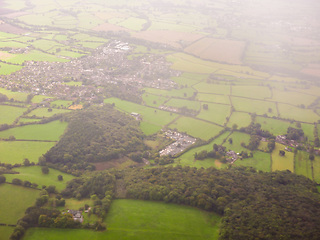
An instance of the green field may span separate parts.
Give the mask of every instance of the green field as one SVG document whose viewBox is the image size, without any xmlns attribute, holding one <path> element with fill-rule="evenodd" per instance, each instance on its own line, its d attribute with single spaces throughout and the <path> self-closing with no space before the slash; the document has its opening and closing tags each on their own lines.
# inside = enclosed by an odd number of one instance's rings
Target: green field
<svg viewBox="0 0 320 240">
<path fill-rule="evenodd" d="M 269 116 L 277 116 L 277 113 L 276 104 L 272 102 L 262 101 L 258 100 L 254 100 L 246 98 L 235 97 L 231 97 L 232 101 L 232 103 L 236 111 L 246 112 L 251 113 L 255 113 L 259 115 L 267 114 Z M 270 107 L 271 111 L 268 111 Z"/>
<path fill-rule="evenodd" d="M 226 142 L 222 145 L 225 146 L 227 150 L 232 150 L 236 152 L 236 153 L 240 153 L 241 151 L 245 151 L 249 152 L 251 151 L 241 146 L 242 141 L 243 142 L 246 144 L 248 144 L 250 139 L 250 135 L 244 133 L 238 132 L 233 132 L 228 138 Z M 231 145 L 228 140 L 230 138 L 232 138 L 233 141 Z"/>
<path fill-rule="evenodd" d="M 197 74 L 187 73 L 183 73 L 181 76 L 177 77 L 172 77 L 171 79 L 175 82 L 181 86 L 190 87 L 194 85 L 207 78 L 209 76 L 207 75 Z"/>
<path fill-rule="evenodd" d="M 265 86 L 232 86 L 232 95 L 235 96 L 251 98 L 258 99 L 264 99 L 271 98 L 271 92 L 269 88 Z"/>
<path fill-rule="evenodd" d="M 0 125 L 3 124 L 11 124 L 27 110 L 26 108 L 15 107 L 11 106 L 4 105 L 0 105 L 0 113 L 1 111 L 0 118 Z"/>
<path fill-rule="evenodd" d="M 20 118 L 18 123 L 33 123 L 41 121 L 43 119 L 39 119 L 27 118 Z"/>
<path fill-rule="evenodd" d="M 19 64 L 21 64 L 25 62 L 26 61 L 38 61 L 57 62 L 67 62 L 68 60 L 61 58 L 57 57 L 54 55 L 48 54 L 40 51 L 34 50 L 33 50 L 26 54 L 21 54 L 9 59 L 8 63 L 9 62 Z"/>
<path fill-rule="evenodd" d="M 88 230 L 47 229 L 43 228 L 34 228 L 27 231 L 24 240 L 30 240 L 45 239 L 49 240 L 58 239 L 93 239 L 98 240 L 107 239 L 128 240 L 132 239 L 140 240 L 147 239 L 158 240 L 168 239 L 185 240 L 210 239 L 214 240 L 218 239 L 220 217 L 216 215 L 193 208 L 189 207 L 159 202 L 153 202 L 133 200 L 113 200 L 110 210 L 105 221 L 107 225 L 108 230 L 104 232 L 96 232 Z"/>
<path fill-rule="evenodd" d="M 302 103 L 306 107 L 308 106 L 315 101 L 317 97 L 315 96 L 309 95 L 302 93 L 290 91 L 282 91 L 274 89 L 273 90 L 273 96 L 272 100 L 277 102 L 291 104 L 298 106 L 300 106 Z"/>
<path fill-rule="evenodd" d="M 28 116 L 45 117 L 50 117 L 56 114 L 58 114 L 70 112 L 70 110 L 62 109 L 52 109 L 52 112 L 48 111 L 48 108 L 38 108 L 34 110 L 27 115 Z"/>
<path fill-rule="evenodd" d="M 208 93 L 198 93 L 197 95 L 197 99 L 202 102 L 209 102 L 216 103 L 227 104 L 229 105 L 230 103 L 229 96 L 225 95 L 212 94 Z"/>
<path fill-rule="evenodd" d="M 27 158 L 31 161 L 29 162 L 33 162 L 37 163 L 39 157 L 46 153 L 49 149 L 55 145 L 55 143 L 51 142 L 42 142 L 20 141 L 0 141 L 0 162 L 3 163 L 8 163 L 13 164 L 18 163 L 22 163 L 25 158 Z"/>
<path fill-rule="evenodd" d="M 165 97 L 174 97 L 185 98 L 189 98 L 193 96 L 195 91 L 193 88 L 187 88 L 177 89 L 167 90 L 152 88 L 146 88 L 144 89 L 146 93 L 154 94 L 155 95 L 159 95 Z"/>
<path fill-rule="evenodd" d="M 144 93 L 142 96 L 144 103 L 148 106 L 154 107 L 158 107 L 164 104 L 164 102 L 168 100 L 168 98 L 166 97 L 155 95 L 147 93 Z"/>
<path fill-rule="evenodd" d="M 67 122 L 54 121 L 46 124 L 42 124 L 28 125 L 20 127 L 13 128 L 3 131 L 0 132 L 0 138 L 7 139 L 11 136 L 13 136 L 17 139 L 21 140 L 32 140 L 53 141 L 58 141 L 60 137 L 64 132 L 67 126 Z"/>
<path fill-rule="evenodd" d="M 0 223 L 12 224 L 16 224 L 18 219 L 23 216 L 26 209 L 34 204 L 37 197 L 38 197 L 39 191 L 33 189 L 7 184 L 1 184 L 0 187 L 0 201 Z"/>
<path fill-rule="evenodd" d="M 14 227 L 4 226 L 0 226 L 0 240 L 8 240 L 14 229 Z"/>
<path fill-rule="evenodd" d="M 50 174 L 43 174 L 40 166 L 31 166 L 27 167 L 23 167 L 15 168 L 13 170 L 17 172 L 19 172 L 19 174 L 5 174 L 6 179 L 7 183 L 12 181 L 12 179 L 16 178 L 20 179 L 24 181 L 26 180 L 32 183 L 36 183 L 38 184 L 38 188 L 41 189 L 42 185 L 48 186 L 53 185 L 57 187 L 55 188 L 59 191 L 63 190 L 66 186 L 67 182 L 73 179 L 75 177 L 73 176 L 50 168 L 49 173 Z M 63 181 L 58 181 L 57 177 L 58 175 L 62 175 L 63 177 Z"/>
<path fill-rule="evenodd" d="M 312 162 L 313 166 L 313 171 L 314 181 L 319 184 L 320 184 L 320 158 L 319 156 L 315 156 L 315 160 Z"/>
<path fill-rule="evenodd" d="M 261 128 L 264 130 L 268 130 L 271 133 L 276 136 L 278 135 L 282 135 L 287 133 L 287 130 L 289 126 L 294 127 L 296 127 L 290 123 L 291 122 L 276 119 L 268 118 L 266 118 L 258 116 L 257 118 L 256 116 L 255 122 L 261 124 Z"/>
<path fill-rule="evenodd" d="M 258 170 L 260 170 L 266 172 L 270 172 L 271 170 L 271 158 L 269 153 L 259 152 L 261 151 L 255 151 L 254 154 L 253 158 L 249 158 L 241 160 L 237 160 L 233 165 L 235 166 L 239 166 L 252 167 Z"/>
<path fill-rule="evenodd" d="M 172 107 L 179 108 L 188 107 L 186 108 L 190 109 L 197 111 L 200 110 L 200 103 L 197 101 L 193 101 L 182 99 L 171 98 L 168 102 L 165 103 L 166 106 L 170 106 Z"/>
<path fill-rule="evenodd" d="M 19 92 L 15 92 L 2 88 L 0 88 L 0 93 L 5 95 L 10 99 L 12 98 L 13 100 L 21 102 L 25 102 L 27 98 L 28 94 L 28 93 Z"/>
<path fill-rule="evenodd" d="M 51 106 L 53 107 L 57 107 L 61 108 L 59 107 L 65 108 L 70 107 L 68 106 L 72 105 L 72 101 L 62 100 L 57 100 L 52 102 L 51 101 Z"/>
<path fill-rule="evenodd" d="M 285 104 L 278 104 L 280 115 L 281 118 L 290 119 L 297 120 L 295 121 L 300 121 L 304 122 L 311 123 L 317 122 L 320 118 L 319 116 L 310 109 L 305 109 L 296 107 L 291 105 Z"/>
<path fill-rule="evenodd" d="M 273 152 L 272 153 L 272 171 L 276 171 L 278 170 L 280 171 L 285 170 L 289 170 L 292 172 L 294 172 L 294 154 L 291 152 L 289 152 L 285 151 L 285 156 L 280 156 L 279 153 L 280 150 L 284 150 L 286 146 L 276 143 L 276 146 Z"/>
<path fill-rule="evenodd" d="M 177 128 L 179 132 L 185 132 L 190 135 L 194 137 L 199 138 L 204 140 L 208 140 L 213 137 L 217 135 L 223 128 L 219 126 L 200 120 L 188 117 L 182 117 L 178 119 L 173 123 L 169 125 L 169 128 L 173 129 Z"/>
<path fill-rule="evenodd" d="M 12 65 L 4 63 L 0 63 L 0 75 L 10 75 L 10 74 L 22 69 L 22 66 L 21 66 Z"/>
<path fill-rule="evenodd" d="M 307 152 L 299 151 L 298 152 L 295 157 L 295 169 L 294 169 L 296 174 L 305 176 L 311 179 L 313 179 L 312 172 L 312 163 L 310 159 L 309 161 L 309 155 Z"/>
<path fill-rule="evenodd" d="M 214 84 L 210 84 L 205 82 L 201 82 L 201 83 L 194 85 L 194 87 L 198 92 L 203 93 L 220 94 L 225 95 L 229 95 L 230 93 L 230 85 Z"/>
<path fill-rule="evenodd" d="M 50 97 L 42 95 L 35 95 L 32 99 L 32 103 L 40 103 L 46 99 L 49 99 L 53 97 Z"/>
<path fill-rule="evenodd" d="M 202 103 L 202 108 L 200 114 L 197 115 L 197 119 L 198 118 L 212 122 L 222 125 L 223 125 L 226 123 L 227 119 L 228 116 L 229 118 L 231 108 L 230 107 L 229 105 L 225 105 L 212 103 L 206 103 L 208 106 L 208 110 L 205 110 L 203 107 L 204 103 Z"/>
<path fill-rule="evenodd" d="M 251 117 L 248 113 L 238 112 L 232 112 L 232 114 L 227 125 L 228 127 L 232 128 L 235 123 L 238 127 L 239 130 L 242 127 L 247 127 L 251 122 Z"/>
</svg>

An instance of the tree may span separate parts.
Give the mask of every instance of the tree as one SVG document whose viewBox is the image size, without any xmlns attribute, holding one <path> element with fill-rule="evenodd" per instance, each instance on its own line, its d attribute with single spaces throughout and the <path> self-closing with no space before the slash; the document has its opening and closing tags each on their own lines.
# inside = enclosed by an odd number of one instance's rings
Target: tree
<svg viewBox="0 0 320 240">
<path fill-rule="evenodd" d="M 271 152 L 274 150 L 275 146 L 275 142 L 276 141 L 272 140 L 269 142 L 268 143 L 267 148 L 268 146 L 268 151 Z"/>
<path fill-rule="evenodd" d="M 0 175 L 0 184 L 3 183 L 7 182 L 6 181 L 6 178 L 2 175 Z"/>
<path fill-rule="evenodd" d="M 22 180 L 15 178 L 12 180 L 12 184 L 17 185 L 22 185 Z"/>
<path fill-rule="evenodd" d="M 58 175 L 58 181 L 63 181 L 63 176 L 62 175 Z"/>
<path fill-rule="evenodd" d="M 229 138 L 228 141 L 231 145 L 233 143 L 233 139 L 231 138 Z"/>
<path fill-rule="evenodd" d="M 233 124 L 232 129 L 232 130 L 236 130 L 238 127 L 238 125 L 237 124 Z"/>
<path fill-rule="evenodd" d="M 279 155 L 281 156 L 285 156 L 285 151 L 283 150 L 279 150 Z"/>
<path fill-rule="evenodd" d="M 28 158 L 25 158 L 23 164 L 25 166 L 30 166 L 30 162 Z"/>
<path fill-rule="evenodd" d="M 208 104 L 203 104 L 203 108 L 204 110 L 208 110 Z"/>
<path fill-rule="evenodd" d="M 41 169 L 43 174 L 48 174 L 49 172 L 49 168 L 47 166 L 43 166 Z"/>
</svg>

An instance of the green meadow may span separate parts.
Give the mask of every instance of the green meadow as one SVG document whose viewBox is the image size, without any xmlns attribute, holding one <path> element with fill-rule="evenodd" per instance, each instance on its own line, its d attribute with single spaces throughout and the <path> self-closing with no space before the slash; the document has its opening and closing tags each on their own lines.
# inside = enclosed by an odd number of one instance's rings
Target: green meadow
<svg viewBox="0 0 320 240">
<path fill-rule="evenodd" d="M 313 123 L 318 121 L 319 120 L 319 116 L 310 109 L 305 109 L 301 108 L 286 104 L 278 104 L 279 111 L 281 119 L 282 118 L 289 119 L 293 119 L 293 120 L 305 122 L 309 123 Z"/>
<path fill-rule="evenodd" d="M 271 158 L 269 153 L 259 152 L 261 151 L 255 151 L 252 158 L 248 158 L 240 160 L 240 159 L 233 163 L 234 166 L 239 166 L 252 167 L 258 170 L 266 172 L 270 172 L 271 170 Z"/>
<path fill-rule="evenodd" d="M 32 183 L 36 183 L 38 184 L 38 188 L 41 189 L 42 185 L 48 186 L 52 185 L 56 186 L 57 191 L 62 191 L 66 186 L 67 182 L 73 179 L 75 177 L 73 176 L 50 168 L 48 174 L 43 174 L 40 166 L 31 166 L 27 167 L 23 167 L 15 168 L 13 170 L 17 172 L 19 172 L 19 174 L 5 174 L 6 179 L 7 183 L 12 181 L 12 179 L 16 178 L 20 179 L 24 181 L 26 180 Z M 63 181 L 58 181 L 58 175 L 62 175 L 63 177 Z"/>
<path fill-rule="evenodd" d="M 147 93 L 144 93 L 142 96 L 142 98 L 144 102 L 147 106 L 156 107 L 158 107 L 164 104 L 168 99 L 167 97 L 160 96 Z"/>
<path fill-rule="evenodd" d="M 14 229 L 14 227 L 4 226 L 0 226 L 0 240 L 8 240 Z"/>
<path fill-rule="evenodd" d="M 231 109 L 229 105 L 225 105 L 212 103 L 205 103 L 208 105 L 208 109 L 207 110 L 203 108 L 204 103 L 202 103 L 202 107 L 201 112 L 197 115 L 197 119 L 198 118 L 212 122 L 222 125 L 224 125 L 227 121 L 227 117 L 231 116 L 230 115 L 230 111 Z"/>
<path fill-rule="evenodd" d="M 51 101 L 51 106 L 54 107 L 59 107 L 66 108 L 70 106 L 71 104 L 72 106 L 72 101 L 62 100 L 57 100 L 52 102 Z"/>
<path fill-rule="evenodd" d="M 238 132 L 233 132 L 228 138 L 223 145 L 224 146 L 225 146 L 227 150 L 232 150 L 236 152 L 236 153 L 240 153 L 242 151 L 250 151 L 240 145 L 242 142 L 246 144 L 248 144 L 250 139 L 250 135 L 244 133 Z M 228 141 L 231 137 L 232 139 L 232 143 L 231 143 Z"/>
<path fill-rule="evenodd" d="M 3 131 L 0 132 L 0 138 L 7 139 L 11 136 L 13 136 L 17 139 L 21 140 L 32 140 L 53 141 L 58 141 L 60 137 L 64 132 L 67 126 L 67 122 L 54 121 L 46 124 L 44 124 L 26 125 L 26 126 L 11 128 L 7 130 Z"/>
<path fill-rule="evenodd" d="M 45 118 L 46 117 L 50 117 L 56 114 L 60 114 L 70 112 L 70 110 L 64 109 L 56 109 L 52 108 L 52 111 L 49 111 L 48 108 L 38 108 L 34 110 L 27 115 L 28 116 L 33 116 Z"/>
<path fill-rule="evenodd" d="M 271 98 L 271 92 L 269 88 L 265 86 L 232 86 L 232 95 L 235 96 L 251 98 L 258 99 L 264 99 Z"/>
<path fill-rule="evenodd" d="M 0 88 L 0 93 L 5 95 L 10 99 L 12 98 L 13 100 L 21 102 L 25 102 L 27 98 L 28 94 L 28 93 L 19 92 L 15 92 L 2 88 Z"/>
<path fill-rule="evenodd" d="M 280 150 L 284 150 L 286 146 L 276 143 L 275 149 L 273 151 L 271 155 L 272 157 L 272 171 L 275 171 L 279 170 L 280 171 L 285 170 L 289 170 L 292 172 L 294 172 L 294 154 L 291 152 L 289 152 L 285 151 L 285 156 L 280 156 L 279 153 Z"/>
<path fill-rule="evenodd" d="M 283 91 L 275 89 L 273 89 L 273 96 L 272 100 L 280 103 L 284 103 L 291 104 L 296 106 L 300 106 L 302 103 L 306 107 L 308 106 L 315 101 L 317 97 L 315 96 L 310 95 L 302 93 L 291 91 Z"/>
<path fill-rule="evenodd" d="M 310 159 L 309 161 L 309 154 L 306 152 L 302 151 L 298 151 L 296 155 L 295 156 L 295 167 L 294 171 L 296 174 L 305 176 L 311 179 L 313 179 L 312 168 L 312 163 Z"/>
<path fill-rule="evenodd" d="M 4 63 L 0 63 L 0 75 L 11 75 L 9 74 L 13 73 L 22 69 L 22 66 L 11 65 L 9 64 Z"/>
<path fill-rule="evenodd" d="M 111 206 L 105 221 L 107 225 L 107 231 L 101 232 L 96 232 L 88 230 L 56 229 L 34 228 L 27 231 L 24 240 L 50 239 L 88 239 L 103 240 L 114 239 L 123 240 L 138 239 L 142 240 L 147 239 L 159 240 L 166 239 L 178 239 L 185 240 L 210 239 L 214 240 L 218 239 L 220 221 L 221 217 L 217 215 L 199 210 L 195 208 L 159 202 L 153 202 L 134 200 L 114 200 Z"/>
<path fill-rule="evenodd" d="M 153 95 L 158 95 L 166 97 L 170 97 L 185 98 L 189 98 L 193 96 L 195 91 L 193 88 L 185 88 L 177 89 L 167 90 L 152 88 L 146 88 L 144 89 L 146 93 L 155 94 Z"/>
<path fill-rule="evenodd" d="M 37 163 L 39 157 L 46 153 L 49 149 L 55 145 L 55 143 L 51 142 L 44 142 L 22 141 L 0 141 L 0 162 L 3 163 L 8 163 L 12 164 L 19 163 L 23 163 L 24 158 L 27 158 L 31 161 L 29 162 L 33 162 Z"/>
<path fill-rule="evenodd" d="M 230 90 L 231 86 L 230 85 L 216 84 L 208 83 L 204 82 L 200 82 L 200 83 L 193 86 L 198 92 L 203 93 L 219 94 L 224 95 L 230 95 Z"/>
<path fill-rule="evenodd" d="M 24 213 L 26 209 L 34 204 L 37 197 L 38 197 L 39 191 L 35 190 L 36 189 L 27 188 L 20 186 L 13 185 L 5 183 L 0 185 L 0 196 L 7 196 L 0 198 L 0 223 L 12 224 L 16 224 L 18 219 L 24 216 Z"/>
<path fill-rule="evenodd" d="M 315 158 L 313 162 L 312 161 L 313 167 L 313 171 L 314 181 L 319 184 L 320 184 L 320 158 L 319 156 L 315 156 Z"/>
<path fill-rule="evenodd" d="M 57 57 L 53 55 L 42 52 L 40 51 L 34 50 L 32 51 L 28 52 L 30 53 L 22 54 L 18 55 L 12 58 L 10 58 L 9 62 L 19 64 L 25 63 L 23 62 L 27 61 L 38 61 L 57 62 L 67 62 L 68 60 L 61 58 Z"/>
<path fill-rule="evenodd" d="M 234 111 L 229 119 L 227 126 L 231 128 L 232 128 L 234 124 L 236 124 L 238 128 L 238 129 L 242 127 L 246 127 L 250 124 L 252 120 L 251 121 L 251 116 L 247 113 L 240 112 L 236 112 Z"/>
<path fill-rule="evenodd" d="M 40 103 L 46 99 L 49 99 L 53 97 L 50 97 L 42 95 L 35 95 L 32 99 L 32 103 Z"/>
<path fill-rule="evenodd" d="M 255 113 L 259 115 L 267 114 L 269 116 L 277 116 L 277 111 L 276 104 L 272 102 L 263 101 L 259 100 L 255 100 L 246 98 L 235 97 L 233 96 L 231 97 L 232 101 L 232 104 L 236 111 L 246 112 L 251 113 Z"/>
<path fill-rule="evenodd" d="M 182 99 L 171 98 L 168 102 L 165 103 L 166 106 L 169 106 L 177 108 L 181 108 L 185 107 L 189 109 L 195 110 L 196 111 L 200 110 L 200 103 L 197 101 L 193 101 Z"/>
<path fill-rule="evenodd" d="M 282 135 L 287 133 L 287 130 L 289 126 L 294 127 L 290 122 L 276 119 L 268 118 L 257 116 L 255 120 L 255 122 L 261 124 L 261 128 L 264 130 L 268 130 L 271 133 L 277 136 L 278 135 Z"/>
<path fill-rule="evenodd" d="M 229 105 L 230 103 L 229 96 L 225 95 L 221 95 L 208 93 L 198 93 L 197 95 L 197 99 L 201 102 L 209 102 L 214 103 L 227 104 Z"/>
<path fill-rule="evenodd" d="M 26 108 L 16 107 L 4 105 L 0 105 L 0 113 L 1 111 L 0 118 L 0 124 L 11 124 L 27 110 Z"/>
</svg>

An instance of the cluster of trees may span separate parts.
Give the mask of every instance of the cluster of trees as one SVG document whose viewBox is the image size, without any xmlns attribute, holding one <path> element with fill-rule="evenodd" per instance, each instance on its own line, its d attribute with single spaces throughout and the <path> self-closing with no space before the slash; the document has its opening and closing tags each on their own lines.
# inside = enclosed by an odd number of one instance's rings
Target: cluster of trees
<svg viewBox="0 0 320 240">
<path fill-rule="evenodd" d="M 221 145 L 214 144 L 213 146 L 213 150 L 208 152 L 207 150 L 204 150 L 198 153 L 197 152 L 194 154 L 194 158 L 197 160 L 202 160 L 208 158 L 222 159 L 224 158 L 225 160 L 226 149 L 227 148 Z"/>
<path fill-rule="evenodd" d="M 299 140 L 304 137 L 304 133 L 302 129 L 298 129 L 290 127 L 288 127 L 286 137 L 287 135 L 287 139 L 294 140 Z"/>
<path fill-rule="evenodd" d="M 119 158 L 124 155 L 134 152 L 143 152 L 147 148 L 143 142 L 143 134 L 140 129 L 137 122 L 131 117 L 114 109 L 110 104 L 103 107 L 91 107 L 82 111 L 78 111 L 68 116 L 66 120 L 69 124 L 67 131 L 62 137 L 59 142 L 44 155 L 46 163 L 50 163 L 55 167 L 59 168 L 64 171 L 73 173 L 78 170 L 93 170 L 94 168 L 91 163 L 96 162 L 101 162 Z M 43 165 L 43 160 L 39 162 Z"/>
</svg>

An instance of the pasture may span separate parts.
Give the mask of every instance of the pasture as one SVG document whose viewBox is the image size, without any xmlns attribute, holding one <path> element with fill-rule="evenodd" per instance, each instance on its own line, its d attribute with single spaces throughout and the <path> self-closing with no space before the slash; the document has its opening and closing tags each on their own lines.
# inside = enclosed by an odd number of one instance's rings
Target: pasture
<svg viewBox="0 0 320 240">
<path fill-rule="evenodd" d="M 38 184 L 38 188 L 41 189 L 43 185 L 47 186 L 52 185 L 56 186 L 57 191 L 62 191 L 66 186 L 67 182 L 73 179 L 75 177 L 74 176 L 59 171 L 55 169 L 50 168 L 48 174 L 43 174 L 41 168 L 41 166 L 30 166 L 28 167 L 24 167 L 14 168 L 13 170 L 17 172 L 19 172 L 19 174 L 5 174 L 6 180 L 7 182 L 11 182 L 14 178 L 22 179 L 20 180 L 24 181 L 26 180 L 32 183 L 36 183 Z M 62 175 L 63 177 L 63 181 L 58 181 L 58 175 Z"/>
<path fill-rule="evenodd" d="M 230 118 L 229 119 L 227 126 L 231 128 L 232 128 L 235 123 L 238 127 L 239 130 L 242 127 L 246 127 L 250 124 L 252 120 L 251 121 L 251 117 L 248 113 L 238 112 L 232 112 L 232 114 Z"/>
<path fill-rule="evenodd" d="M 272 171 L 276 171 L 278 170 L 280 171 L 285 170 L 289 170 L 292 172 L 294 172 L 294 153 L 285 151 L 285 156 L 280 156 L 279 153 L 280 150 L 284 150 L 285 148 L 285 146 L 278 143 L 277 142 L 275 148 L 273 151 L 271 155 L 272 159 Z"/>
<path fill-rule="evenodd" d="M 197 100 L 199 100 L 201 102 L 207 102 L 216 103 L 225 104 L 229 105 L 230 103 L 229 96 L 225 95 L 216 94 L 204 93 L 198 93 L 197 96 Z"/>
<path fill-rule="evenodd" d="M 181 86 L 190 87 L 198 83 L 203 80 L 205 80 L 208 76 L 209 75 L 201 74 L 183 73 L 181 76 L 177 77 L 172 77 L 171 79 L 175 82 Z"/>
<path fill-rule="evenodd" d="M 250 86 L 241 85 L 237 86 L 232 86 L 232 95 L 235 96 L 250 98 L 257 99 L 267 99 L 272 97 L 271 92 L 269 88 L 265 86 L 256 86 L 252 85 Z"/>
<path fill-rule="evenodd" d="M 49 99 L 53 97 L 50 97 L 42 95 L 35 95 L 32 99 L 32 103 L 40 103 L 46 99 Z"/>
<path fill-rule="evenodd" d="M 12 224 L 16 224 L 18 219 L 24 216 L 24 213 L 27 208 L 34 205 L 35 201 L 39 194 L 39 191 L 29 188 L 7 184 L 0 184 L 0 196 L 6 196 L 0 198 L 0 223 Z"/>
<path fill-rule="evenodd" d="M 3 124 L 11 124 L 27 110 L 26 108 L 15 107 L 11 106 L 4 105 L 0 105 L 0 113 L 1 111 L 0 118 L 0 125 Z"/>
<path fill-rule="evenodd" d="M 294 171 L 296 174 L 305 176 L 313 180 L 312 167 L 312 163 L 310 159 L 309 161 L 309 154 L 306 152 L 302 151 L 298 151 L 298 152 L 295 157 L 295 167 Z"/>
<path fill-rule="evenodd" d="M 29 93 L 19 92 L 15 92 L 2 88 L 0 88 L 0 93 L 5 95 L 10 99 L 12 98 L 13 100 L 21 102 L 25 102 L 27 98 L 28 94 Z"/>
<path fill-rule="evenodd" d="M 241 151 L 245 151 L 249 152 L 250 151 L 243 147 L 241 145 L 242 142 L 246 144 L 248 144 L 250 139 L 250 135 L 244 133 L 238 132 L 233 132 L 228 138 L 223 145 L 224 146 L 225 146 L 227 150 L 232 150 L 236 152 L 236 153 L 240 153 Z M 229 143 L 228 139 L 232 138 L 232 143 Z"/>
<path fill-rule="evenodd" d="M 219 126 L 200 120 L 188 117 L 181 117 L 176 120 L 176 121 L 169 125 L 169 128 L 174 129 L 176 128 L 179 132 L 185 132 L 190 135 L 194 137 L 199 138 L 204 140 L 208 140 L 213 137 L 217 135 L 223 128 Z"/>
<path fill-rule="evenodd" d="M 239 166 L 252 167 L 260 171 L 269 172 L 271 171 L 271 158 L 269 153 L 259 152 L 261 151 L 256 151 L 255 153 L 254 151 L 254 156 L 251 158 L 244 159 L 240 160 L 240 159 L 233 163 L 234 166 Z"/>
<path fill-rule="evenodd" d="M 193 96 L 195 91 L 194 90 L 193 88 L 186 88 L 167 90 L 151 88 L 144 88 L 145 92 L 148 93 L 156 95 L 160 95 L 166 97 L 174 97 L 185 98 L 189 98 Z"/>
<path fill-rule="evenodd" d="M 280 112 L 280 117 L 286 119 L 293 119 L 297 121 L 307 122 L 308 123 L 312 123 L 317 122 L 320 118 L 319 116 L 310 109 L 305 109 L 301 108 L 286 104 L 278 104 L 279 114 Z"/>
<path fill-rule="evenodd" d="M 57 100 L 52 102 L 51 101 L 51 106 L 57 108 L 68 108 L 71 104 L 72 106 L 72 101 L 62 100 Z"/>
<path fill-rule="evenodd" d="M 273 95 L 272 100 L 280 103 L 284 103 L 291 104 L 296 106 L 305 105 L 306 108 L 308 106 L 315 101 L 317 97 L 315 96 L 310 95 L 294 91 L 287 91 L 289 90 L 283 91 L 275 89 L 272 89 Z"/>
<path fill-rule="evenodd" d="M 8 163 L 12 164 L 19 163 L 23 163 L 24 158 L 28 158 L 31 162 L 37 163 L 38 162 L 38 158 L 44 154 L 51 148 L 56 144 L 52 142 L 44 142 L 22 141 L 0 141 L 0 162 L 3 163 Z"/>
<path fill-rule="evenodd" d="M 193 86 L 199 93 L 206 93 L 224 95 L 230 95 L 231 90 L 231 86 L 229 85 L 217 84 L 202 82 L 200 82 L 200 83 Z"/>
<path fill-rule="evenodd" d="M 319 184 L 320 184 L 320 158 L 319 156 L 315 156 L 315 158 L 313 162 L 312 161 L 313 167 L 313 171 L 314 181 Z"/>
<path fill-rule="evenodd" d="M 147 93 L 144 93 L 142 96 L 142 98 L 144 102 L 147 106 L 156 107 L 158 107 L 164 104 L 168 99 L 167 97 L 160 96 Z"/>
<path fill-rule="evenodd" d="M 1 63 L 0 66 L 0 75 L 10 75 L 10 74 L 20 70 L 22 69 L 22 66 L 10 65 L 11 64 Z"/>
<path fill-rule="evenodd" d="M 197 101 L 193 101 L 182 99 L 172 98 L 167 102 L 164 104 L 167 106 L 169 106 L 177 108 L 181 108 L 185 107 L 189 109 L 196 110 L 194 111 L 199 111 L 200 109 L 200 103 Z"/>
<path fill-rule="evenodd" d="M 18 123 L 33 123 L 41 121 L 41 119 L 26 118 L 20 118 Z"/>
<path fill-rule="evenodd" d="M 202 103 L 202 107 L 201 112 L 197 115 L 197 119 L 198 118 L 212 122 L 222 125 L 224 125 L 227 121 L 227 117 L 231 116 L 230 115 L 230 111 L 231 109 L 229 105 L 225 105 L 212 103 L 205 103 L 208 105 L 208 109 L 206 111 L 203 106 L 204 104 Z"/>
<path fill-rule="evenodd" d="M 52 111 L 48 110 L 48 108 L 38 108 L 30 112 L 27 116 L 31 117 L 34 116 L 44 118 L 54 116 L 56 114 L 61 114 L 70 112 L 70 110 L 64 109 L 52 109 Z"/>
<path fill-rule="evenodd" d="M 286 134 L 287 132 L 288 127 L 295 127 L 296 129 L 295 125 L 290 123 L 291 122 L 276 119 L 257 116 L 255 120 L 255 122 L 261 124 L 261 129 L 269 131 L 271 133 L 276 136 Z"/>
<path fill-rule="evenodd" d="M 42 124 L 28 125 L 20 127 L 11 128 L 7 130 L 3 131 L 0 132 L 0 138 L 7 139 L 11 136 L 13 136 L 17 139 L 22 140 L 31 140 L 52 141 L 58 141 L 60 137 L 64 132 L 68 124 L 67 122 L 54 121 L 46 124 Z"/>
<path fill-rule="evenodd" d="M 3 240 L 8 240 L 14 229 L 14 227 L 4 226 L 0 226 L 0 239 Z"/>
<path fill-rule="evenodd" d="M 251 113 L 256 113 L 257 115 L 261 115 L 266 114 L 269 116 L 277 116 L 277 111 L 276 104 L 272 102 L 263 101 L 237 97 L 232 96 L 231 98 L 232 100 L 232 104 L 236 111 L 246 112 Z"/>
</svg>

